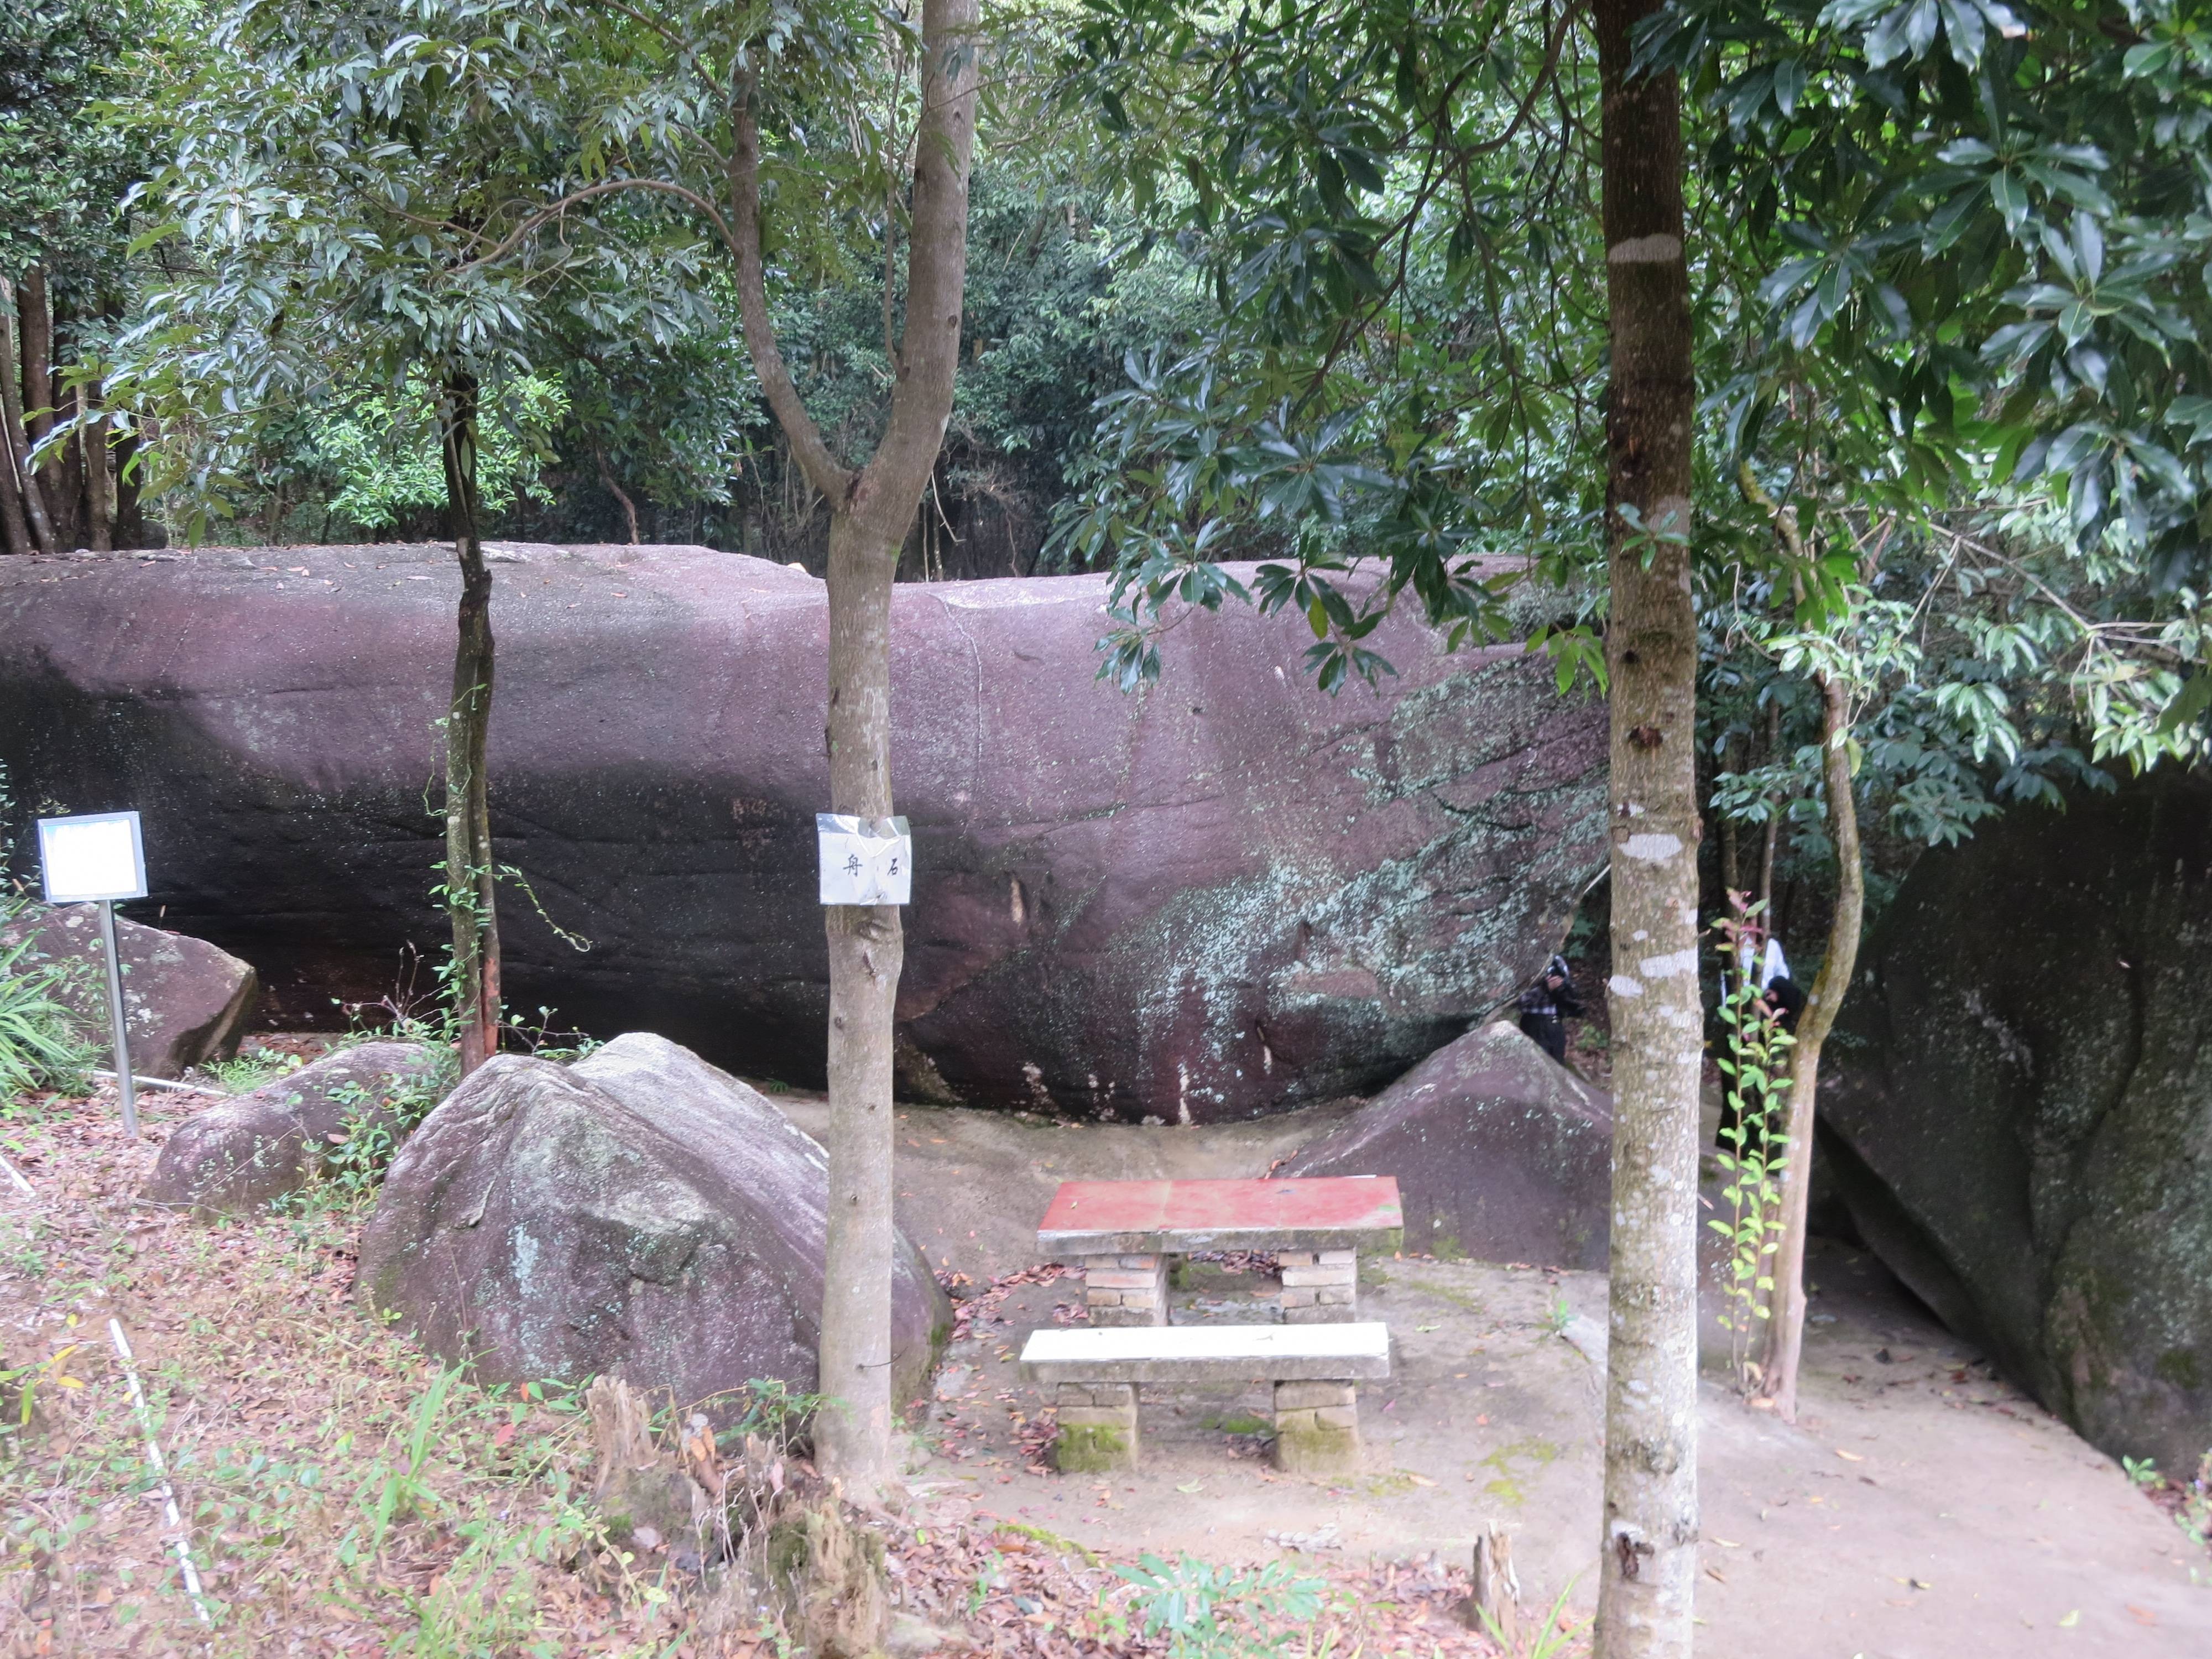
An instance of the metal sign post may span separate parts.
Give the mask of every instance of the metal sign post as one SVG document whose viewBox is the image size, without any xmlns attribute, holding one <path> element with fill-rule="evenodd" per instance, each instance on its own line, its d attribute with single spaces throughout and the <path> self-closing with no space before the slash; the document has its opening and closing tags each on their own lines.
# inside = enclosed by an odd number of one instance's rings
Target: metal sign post
<svg viewBox="0 0 2212 1659">
<path fill-rule="evenodd" d="M 136 811 L 41 819 L 38 821 L 45 899 L 51 904 L 91 902 L 98 905 L 107 980 L 114 1059 L 125 1133 L 135 1139 L 138 1134 L 134 1081 L 128 1049 L 126 1007 L 112 906 L 115 901 L 144 897 L 147 891 L 140 820 Z"/>
</svg>

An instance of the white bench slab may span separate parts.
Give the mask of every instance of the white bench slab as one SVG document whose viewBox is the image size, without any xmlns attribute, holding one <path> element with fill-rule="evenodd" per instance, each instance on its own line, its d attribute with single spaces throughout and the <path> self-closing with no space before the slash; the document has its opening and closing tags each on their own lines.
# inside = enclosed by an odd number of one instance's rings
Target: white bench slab
<svg viewBox="0 0 2212 1659">
<path fill-rule="evenodd" d="M 1369 1380 L 1390 1376 L 1388 1329 L 1377 1322 L 1294 1326 L 1239 1325 L 1040 1329 L 1029 1336 L 1019 1365 L 1024 1379 L 1038 1383 L 1084 1382 L 1170 1383 Z"/>
</svg>

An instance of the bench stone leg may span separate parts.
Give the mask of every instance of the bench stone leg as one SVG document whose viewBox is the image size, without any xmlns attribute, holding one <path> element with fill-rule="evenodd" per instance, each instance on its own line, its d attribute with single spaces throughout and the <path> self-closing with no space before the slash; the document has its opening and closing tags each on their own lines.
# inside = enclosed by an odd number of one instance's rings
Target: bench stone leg
<svg viewBox="0 0 2212 1659">
<path fill-rule="evenodd" d="M 1273 1386 L 1275 1425 L 1274 1462 L 1285 1472 L 1315 1474 L 1338 1474 L 1357 1470 L 1360 1457 L 1356 1385 L 1350 1382 L 1278 1382 Z"/>
<path fill-rule="evenodd" d="M 1060 1383 L 1056 1393 L 1058 1433 L 1054 1446 L 1054 1464 L 1063 1473 L 1091 1473 L 1135 1468 L 1139 1459 L 1139 1438 L 1136 1385 L 1128 1383 Z"/>
<path fill-rule="evenodd" d="M 1167 1257 L 1160 1255 L 1093 1255 L 1084 1260 L 1086 1306 L 1091 1324 L 1106 1327 L 1156 1326 L 1167 1324 Z"/>
<path fill-rule="evenodd" d="M 1346 1322 L 1357 1320 L 1357 1256 L 1353 1249 L 1282 1251 L 1276 1257 L 1283 1285 L 1281 1297 L 1284 1320 L 1285 1323 Z"/>
</svg>

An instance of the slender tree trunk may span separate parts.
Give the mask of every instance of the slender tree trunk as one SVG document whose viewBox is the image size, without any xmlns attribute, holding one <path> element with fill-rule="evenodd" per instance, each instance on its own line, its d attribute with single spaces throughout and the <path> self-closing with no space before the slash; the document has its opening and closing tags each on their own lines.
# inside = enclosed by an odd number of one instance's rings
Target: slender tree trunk
<svg viewBox="0 0 2212 1659">
<path fill-rule="evenodd" d="M 16 319 L 19 311 L 17 297 L 4 278 L 0 278 L 0 444 L 6 451 L 4 464 L 21 510 L 29 546 L 34 550 L 52 553 L 54 542 L 36 476 L 29 463 L 28 443 L 14 348 Z"/>
<path fill-rule="evenodd" d="M 490 620 L 491 578 L 480 541 L 477 469 L 477 386 L 472 377 L 455 374 L 447 385 L 442 435 L 451 526 L 462 578 L 451 700 L 447 716 L 446 793 L 447 897 L 453 933 L 453 983 L 464 1077 L 498 1050 L 501 1020 L 500 959 L 488 800 L 487 739 L 494 685 L 495 645 Z"/>
<path fill-rule="evenodd" d="M 727 167 L 728 218 L 720 227 L 733 258 L 744 338 L 764 397 L 775 417 L 798 475 L 831 509 L 828 589 L 830 639 L 826 732 L 832 811 L 878 818 L 891 814 L 890 684 L 890 599 L 898 554 L 942 446 L 957 373 L 967 247 L 968 192 L 978 82 L 978 0 L 923 0 L 904 329 L 896 353 L 890 413 L 872 459 L 855 474 L 836 459 L 805 409 L 776 342 L 768 308 L 761 244 L 760 145 L 754 71 L 738 80 Z M 819 1464 L 856 1502 L 876 1503 L 892 1483 L 890 1308 L 894 1261 L 892 1056 L 896 995 L 902 959 L 902 922 L 895 907 L 833 907 L 824 914 L 829 950 L 830 1206 L 818 1365 L 823 1406 L 814 1429 Z"/>
<path fill-rule="evenodd" d="M 1702 1015 L 1698 972 L 1695 687 L 1697 639 L 1689 558 L 1694 387 L 1682 196 L 1683 153 L 1674 76 L 1629 77 L 1635 28 L 1662 0 L 1597 0 L 1595 14 L 1603 98 L 1602 171 L 1611 363 L 1607 422 L 1612 605 L 1606 646 L 1610 672 L 1613 976 L 1607 988 L 1616 1054 L 1603 1524 L 1596 1636 L 1597 1659 L 1685 1659 L 1690 1652 L 1698 1518 L 1696 1473 L 1698 1391 L 1696 1238 Z"/>
<path fill-rule="evenodd" d="M 94 551 L 107 552 L 112 549 L 112 499 L 108 466 L 107 422 L 104 413 L 95 414 L 100 394 L 100 386 L 96 380 L 88 388 L 81 386 L 76 393 L 77 410 L 82 422 L 78 431 L 84 469 L 88 544 Z"/>
<path fill-rule="evenodd" d="M 892 1099 L 895 1000 L 902 963 L 902 921 L 898 906 L 831 907 L 825 912 L 831 981 L 827 1077 L 831 1109 L 827 1254 L 819 1362 L 822 1390 L 829 1399 L 816 1433 L 824 1463 L 857 1498 L 873 1498 L 890 1476 L 890 1308 L 894 1261 Z M 873 818 L 890 817 L 890 610 L 898 547 L 842 513 L 832 518 L 829 546 L 830 675 L 827 729 L 832 811 Z"/>
<path fill-rule="evenodd" d="M 42 268 L 34 265 L 26 271 L 18 295 L 22 359 L 21 367 L 24 428 L 27 441 L 34 447 L 52 433 L 55 411 L 52 365 L 53 328 L 47 280 Z M 64 468 L 58 457 L 49 454 L 36 468 L 37 495 L 47 520 L 50 548 L 56 551 L 76 544 L 74 514 L 64 488 Z"/>
<path fill-rule="evenodd" d="M 1762 933 L 1771 937 L 1776 935 L 1774 910 L 1774 873 L 1783 804 L 1773 802 L 1764 828 L 1759 881 L 1757 899 L 1759 904 L 1758 924 Z M 1765 763 L 1771 764 L 1776 757 L 1779 740 L 1780 711 L 1778 703 L 1769 703 Z"/>
<path fill-rule="evenodd" d="M 139 437 L 135 424 L 126 425 L 115 449 L 112 544 L 118 548 L 134 549 L 148 545 L 135 462 L 139 449 Z"/>
<path fill-rule="evenodd" d="M 599 474 L 604 485 L 615 497 L 624 512 L 627 526 L 629 544 L 633 546 L 641 544 L 639 519 L 634 501 L 615 480 L 603 448 L 594 445 L 593 453 Z"/>
<path fill-rule="evenodd" d="M 1818 678 L 1823 708 L 1823 775 L 1829 823 L 1838 861 L 1838 892 L 1825 957 L 1796 1028 L 1784 1114 L 1783 1189 L 1780 1206 L 1784 1231 L 1772 1269 L 1771 1353 L 1759 1390 L 1785 1421 L 1795 1421 L 1805 1312 L 1804 1266 L 1819 1071 L 1822 1050 L 1855 974 L 1863 917 L 1863 871 L 1849 752 L 1850 719 L 1846 687 L 1831 676 Z"/>
<path fill-rule="evenodd" d="M 1721 873 L 1723 888 L 1722 915 L 1729 914 L 1732 905 L 1729 895 L 1741 890 L 1741 827 L 1733 817 L 1723 817 L 1721 821 Z M 1740 772 L 1743 767 L 1741 738 L 1738 736 L 1729 738 L 1724 767 L 1730 773 Z"/>
</svg>

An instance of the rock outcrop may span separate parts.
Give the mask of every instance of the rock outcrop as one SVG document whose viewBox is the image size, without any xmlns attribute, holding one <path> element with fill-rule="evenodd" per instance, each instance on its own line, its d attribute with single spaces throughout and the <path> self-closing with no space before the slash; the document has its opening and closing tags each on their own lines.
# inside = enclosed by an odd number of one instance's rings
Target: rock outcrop
<svg viewBox="0 0 2212 1659">
<path fill-rule="evenodd" d="M 2112 796 L 2075 798 L 2063 814 L 2019 807 L 1960 847 L 1923 854 L 1870 943 L 1832 1046 L 1820 1106 L 1832 1167 L 1863 1237 L 1920 1297 L 2090 1440 L 2112 1453 L 2154 1457 L 2167 1472 L 2191 1471 L 2212 1440 L 2212 780 L 2156 775 Z"/>
<path fill-rule="evenodd" d="M 1390 1176 L 1401 1184 L 1407 1250 L 1602 1272 L 1607 1258 L 1612 1120 L 1609 1097 L 1559 1066 L 1513 1024 L 1498 1022 L 1476 1029 L 1437 1051 L 1341 1125 L 1293 1157 L 1284 1172 L 1301 1176 Z"/>
<path fill-rule="evenodd" d="M 918 854 L 898 1009 L 905 1087 L 914 1096 L 1134 1120 L 1215 1121 L 1375 1088 L 1459 1033 L 1543 961 L 1604 854 L 1604 708 L 1554 691 L 1548 666 L 1511 645 L 1453 653 L 1409 615 L 1369 638 L 1400 672 L 1329 696 L 1311 685 L 1304 621 L 1237 605 L 1186 618 L 1163 637 L 1161 680 L 1131 696 L 1096 679 L 1106 577 L 901 585 L 893 599 L 894 778 Z M 443 926 L 426 901 L 442 830 L 424 807 L 450 677 L 456 576 L 449 548 L 381 545 L 0 562 L 0 751 L 20 799 L 143 806 L 152 879 L 171 919 L 259 964 L 276 1018 L 309 1023 L 390 992 L 408 944 L 434 958 Z M 812 818 L 826 805 L 823 585 L 786 567 L 699 548 L 494 546 L 499 677 L 489 741 L 496 854 L 526 874 L 547 917 L 593 943 L 573 951 L 514 886 L 501 913 L 510 1001 L 600 1034 L 653 1028 L 749 1074 L 819 1082 L 828 995 Z"/>
<path fill-rule="evenodd" d="M 259 984 L 253 967 L 204 939 L 117 918 L 117 951 L 124 969 L 125 1025 L 134 1075 L 176 1079 L 191 1066 L 234 1054 L 256 1007 Z M 97 907 L 85 904 L 37 908 L 0 930 L 0 951 L 30 941 L 30 957 L 77 962 L 82 969 L 67 976 L 55 992 L 103 1052 L 108 1047 L 111 1019 Z"/>
<path fill-rule="evenodd" d="M 477 1070 L 424 1121 L 392 1163 L 359 1252 L 358 1285 L 373 1307 L 396 1312 L 434 1353 L 471 1360 L 486 1382 L 620 1376 L 634 1387 L 688 1406 L 767 1378 L 813 1392 L 826 1241 L 827 1164 L 824 1152 L 757 1092 L 664 1038 L 632 1033 L 569 1067 L 532 1057 L 501 1055 Z M 918 1252 L 898 1239 L 890 1341 L 896 1401 L 915 1398 L 950 1320 L 949 1305 Z"/>
<path fill-rule="evenodd" d="M 154 1202 L 191 1208 L 204 1214 L 246 1212 L 303 1187 L 353 1133 L 402 1135 L 431 1103 L 424 1097 L 439 1086 L 441 1059 L 422 1044 L 375 1041 L 329 1054 L 240 1097 L 200 1110 L 170 1133 L 143 1195 Z"/>
</svg>

